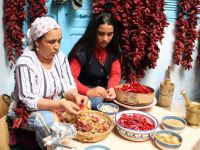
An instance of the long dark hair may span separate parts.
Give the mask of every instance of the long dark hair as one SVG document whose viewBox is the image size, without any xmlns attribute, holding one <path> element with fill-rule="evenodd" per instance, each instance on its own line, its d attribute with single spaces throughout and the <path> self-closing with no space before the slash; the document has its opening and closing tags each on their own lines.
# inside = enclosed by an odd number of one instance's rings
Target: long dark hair
<svg viewBox="0 0 200 150">
<path fill-rule="evenodd" d="M 70 52 L 68 56 L 69 61 L 71 60 L 74 55 L 78 52 L 83 51 L 88 51 L 89 53 L 95 49 L 96 41 L 96 35 L 99 25 L 104 24 L 113 25 L 114 29 L 114 33 L 113 37 L 111 41 L 107 46 L 108 52 L 111 52 L 118 56 L 120 56 L 121 50 L 119 44 L 119 38 L 118 23 L 112 14 L 108 12 L 101 12 L 101 13 L 94 15 L 93 16 L 90 22 L 87 27 L 85 32 L 83 35 L 74 46 Z"/>
</svg>

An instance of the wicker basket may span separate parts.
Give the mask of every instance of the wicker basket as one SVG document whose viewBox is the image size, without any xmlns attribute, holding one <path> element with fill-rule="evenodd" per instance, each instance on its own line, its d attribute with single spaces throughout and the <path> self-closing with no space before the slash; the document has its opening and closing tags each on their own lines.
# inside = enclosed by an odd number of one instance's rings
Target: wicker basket
<svg viewBox="0 0 200 150">
<path fill-rule="evenodd" d="M 85 132 L 78 131 L 76 136 L 75 139 L 75 140 L 86 143 L 92 143 L 100 141 L 106 138 L 110 133 L 114 127 L 114 122 L 112 118 L 105 114 L 101 112 L 90 110 L 82 112 L 88 115 L 91 114 L 92 114 L 96 115 L 101 118 L 102 118 L 107 121 L 108 121 L 110 126 L 108 130 L 102 133 L 97 133 L 93 134 Z"/>
<path fill-rule="evenodd" d="M 146 86 L 144 86 L 150 89 L 151 89 L 152 92 L 148 94 L 139 93 L 127 92 L 122 91 L 117 88 L 119 88 L 123 86 L 123 84 L 121 85 L 119 85 L 115 87 L 116 96 L 116 100 L 121 103 L 124 104 L 128 105 L 141 106 L 149 105 L 153 102 L 154 98 L 154 89 L 150 88 L 152 87 Z"/>
</svg>

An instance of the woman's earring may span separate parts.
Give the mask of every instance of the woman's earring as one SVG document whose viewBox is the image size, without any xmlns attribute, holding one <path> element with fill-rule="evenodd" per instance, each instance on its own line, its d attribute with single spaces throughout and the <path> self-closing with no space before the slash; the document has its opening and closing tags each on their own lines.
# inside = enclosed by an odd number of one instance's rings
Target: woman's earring
<svg viewBox="0 0 200 150">
<path fill-rule="evenodd" d="M 36 51 L 39 51 L 39 49 L 40 48 L 36 47 Z"/>
</svg>

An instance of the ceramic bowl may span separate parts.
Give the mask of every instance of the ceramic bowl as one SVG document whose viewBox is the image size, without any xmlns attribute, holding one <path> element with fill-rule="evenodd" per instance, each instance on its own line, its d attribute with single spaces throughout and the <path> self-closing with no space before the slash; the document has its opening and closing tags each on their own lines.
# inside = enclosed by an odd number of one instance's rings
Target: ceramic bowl
<svg viewBox="0 0 200 150">
<path fill-rule="evenodd" d="M 112 115 L 116 114 L 119 110 L 119 109 L 118 105 L 117 105 L 113 103 L 103 102 L 105 103 L 101 103 L 97 105 L 97 110 L 98 110 L 108 115 Z"/>
<path fill-rule="evenodd" d="M 185 128 L 187 124 L 187 122 L 183 119 L 181 117 L 175 116 L 166 116 L 162 118 L 162 127 L 166 130 L 172 131 L 176 133 L 181 133 Z"/>
<path fill-rule="evenodd" d="M 166 130 L 161 130 L 157 132 L 156 132 L 153 139 L 154 139 L 155 143 L 160 149 L 165 150 L 171 150 L 178 149 L 182 144 L 183 139 L 182 138 L 180 135 L 174 132 Z M 173 137 L 173 143 L 168 139 L 169 140 L 165 139 L 166 138 L 169 136 Z M 174 141 L 175 139 L 179 141 L 177 144 L 175 141 Z M 160 138 L 162 136 L 158 136 L 161 135 L 161 133 L 164 138 Z M 170 139 L 172 139 L 171 137 Z M 167 142 L 165 141 L 167 140 Z"/>
<path fill-rule="evenodd" d="M 117 131 L 125 138 L 132 141 L 145 141 L 147 140 L 154 135 L 159 125 L 159 124 L 156 118 L 153 116 L 147 113 L 141 111 L 135 110 L 124 110 L 126 111 L 122 111 L 116 114 L 115 119 L 117 127 Z M 144 116 L 146 119 L 146 121 L 154 126 L 152 129 L 148 130 L 137 130 L 129 128 L 124 127 L 119 121 L 119 120 L 123 114 L 130 115 L 136 114 L 139 115 Z"/>
</svg>

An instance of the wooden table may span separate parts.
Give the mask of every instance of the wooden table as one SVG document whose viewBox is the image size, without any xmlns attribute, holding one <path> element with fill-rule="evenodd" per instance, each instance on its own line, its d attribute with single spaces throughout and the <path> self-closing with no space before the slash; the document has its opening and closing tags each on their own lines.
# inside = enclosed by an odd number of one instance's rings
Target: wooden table
<svg viewBox="0 0 200 150">
<path fill-rule="evenodd" d="M 82 143 L 71 139 L 67 139 L 62 143 L 70 146 L 77 147 L 77 150 L 85 150 L 83 149 L 90 145 L 103 145 L 111 149 L 112 150 L 154 150 L 158 149 L 152 140 L 145 141 L 143 142 L 139 142 L 129 141 L 122 137 L 116 130 L 116 128 L 114 128 L 110 135 L 105 139 L 102 141 L 95 143 Z M 183 140 L 182 147 L 181 145 L 180 150 L 200 150 L 200 128 L 192 128 L 188 126 L 187 126 L 184 131 L 180 134 L 182 136 Z M 167 110 L 157 106 L 152 107 L 154 108 L 144 110 L 142 110 L 151 114 L 157 118 L 159 122 L 160 123 L 163 116 L 170 115 L 174 115 L 183 117 L 185 117 L 181 115 L 176 113 L 169 110 Z M 160 126 L 158 130 L 160 130 L 162 129 Z M 48 147 L 48 150 L 52 149 L 50 148 L 52 147 Z"/>
</svg>

